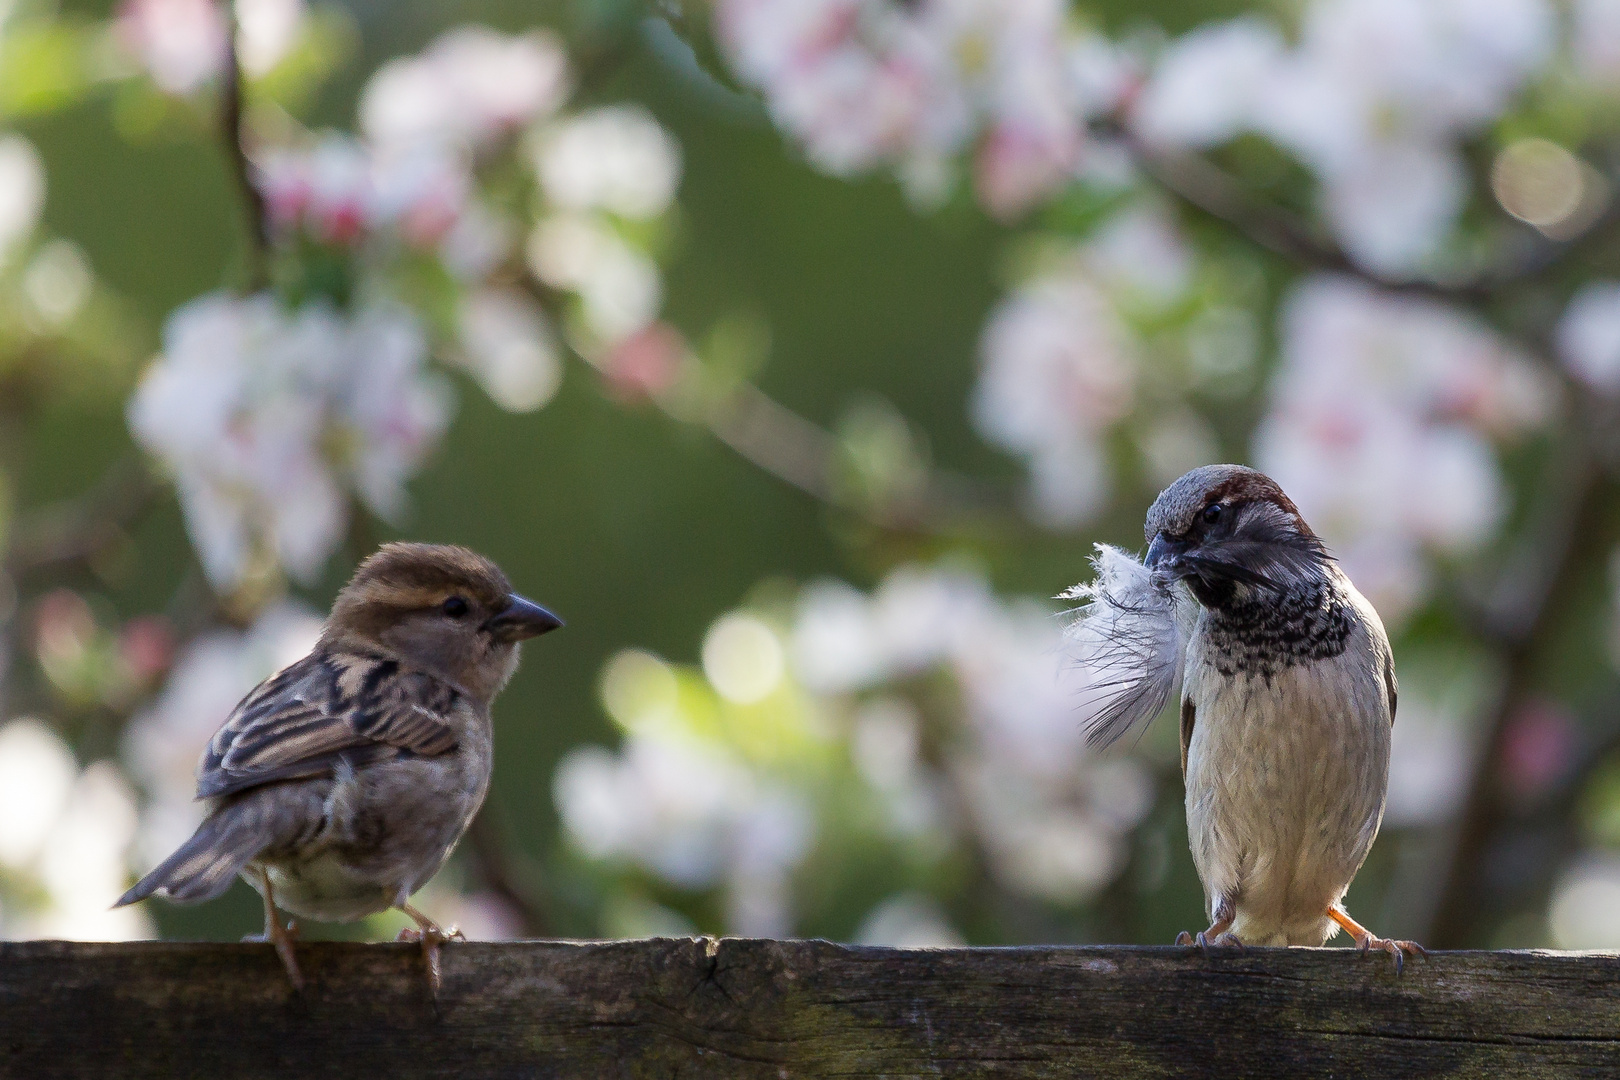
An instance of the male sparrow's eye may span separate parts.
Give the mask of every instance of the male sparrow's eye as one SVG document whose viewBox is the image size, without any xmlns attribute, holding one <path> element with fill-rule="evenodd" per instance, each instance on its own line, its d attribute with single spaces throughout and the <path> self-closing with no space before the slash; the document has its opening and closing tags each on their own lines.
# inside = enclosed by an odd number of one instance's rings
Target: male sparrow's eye
<svg viewBox="0 0 1620 1080">
<path fill-rule="evenodd" d="M 1213 503 L 1203 509 L 1202 516 L 1203 520 L 1207 523 L 1213 523 L 1220 519 L 1222 511 L 1222 504 L 1218 503 Z"/>
<path fill-rule="evenodd" d="M 451 596 L 442 603 L 441 607 L 442 613 L 451 618 L 460 618 L 468 612 L 468 603 L 462 596 Z"/>
</svg>

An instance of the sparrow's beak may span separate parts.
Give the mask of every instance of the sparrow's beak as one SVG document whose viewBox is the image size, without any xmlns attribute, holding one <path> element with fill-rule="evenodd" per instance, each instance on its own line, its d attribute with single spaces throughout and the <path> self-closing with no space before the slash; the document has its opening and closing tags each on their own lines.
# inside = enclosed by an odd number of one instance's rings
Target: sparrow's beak
<svg viewBox="0 0 1620 1080">
<path fill-rule="evenodd" d="M 487 620 L 484 626 L 496 639 L 505 642 L 514 642 L 540 635 L 563 626 L 563 621 L 545 608 L 518 594 L 514 593 L 508 595 L 506 606 Z"/>
<path fill-rule="evenodd" d="M 1169 538 L 1161 531 L 1155 535 L 1150 544 L 1144 560 L 1149 570 L 1164 570 L 1174 573 L 1180 558 L 1189 548 L 1188 541 Z"/>
</svg>

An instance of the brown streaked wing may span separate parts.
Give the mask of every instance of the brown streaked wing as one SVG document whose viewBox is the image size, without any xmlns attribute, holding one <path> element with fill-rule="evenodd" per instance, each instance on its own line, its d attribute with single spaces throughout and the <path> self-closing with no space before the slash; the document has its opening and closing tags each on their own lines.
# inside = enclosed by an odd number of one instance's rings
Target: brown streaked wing
<svg viewBox="0 0 1620 1080">
<path fill-rule="evenodd" d="M 283 670 L 249 694 L 237 707 L 211 741 L 198 770 L 197 798 L 219 797 L 275 781 L 330 775 L 341 759 L 353 766 L 402 755 L 433 756 L 454 749 L 457 737 L 444 717 L 456 704 L 456 691 L 421 673 L 401 670 L 396 662 L 376 657 L 326 654 L 318 651 Z"/>
</svg>

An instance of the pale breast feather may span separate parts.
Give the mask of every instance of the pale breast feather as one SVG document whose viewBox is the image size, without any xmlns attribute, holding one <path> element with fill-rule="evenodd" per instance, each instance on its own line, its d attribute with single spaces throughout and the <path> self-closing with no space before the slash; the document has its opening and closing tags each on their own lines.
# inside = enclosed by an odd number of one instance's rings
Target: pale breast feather
<svg viewBox="0 0 1620 1080">
<path fill-rule="evenodd" d="M 456 689 L 386 658 L 316 651 L 269 679 L 243 700 L 212 739 L 198 767 L 197 798 L 219 797 L 276 781 L 332 775 L 341 761 L 355 767 L 386 758 L 439 755 L 456 748 L 456 729 L 447 721 L 461 701 Z"/>
</svg>

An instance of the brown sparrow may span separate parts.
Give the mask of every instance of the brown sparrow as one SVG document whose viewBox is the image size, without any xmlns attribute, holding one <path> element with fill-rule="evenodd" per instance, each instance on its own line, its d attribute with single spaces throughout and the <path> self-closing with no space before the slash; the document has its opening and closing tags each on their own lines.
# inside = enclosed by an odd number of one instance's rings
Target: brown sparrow
<svg viewBox="0 0 1620 1080">
<path fill-rule="evenodd" d="M 366 559 L 339 595 L 313 652 L 264 681 L 236 707 L 206 748 L 198 767 L 197 798 L 209 800 L 209 815 L 185 844 L 120 898 L 117 907 L 157 894 L 184 904 L 218 897 L 239 874 L 262 895 L 265 909 L 265 940 L 273 943 L 296 987 L 304 985 L 291 942 L 296 926 L 282 926 L 276 909 L 314 920 L 348 922 L 395 907 L 416 921 L 432 986 L 439 986 L 438 946 L 453 937 L 407 901 L 437 872 L 473 819 L 487 792 L 492 762 L 491 703 L 518 666 L 517 642 L 563 625 L 552 613 L 513 592 L 505 575 L 486 558 L 462 547 L 393 542 Z"/>
<path fill-rule="evenodd" d="M 1212 465 L 1190 471 L 1161 493 L 1147 513 L 1145 568 L 1118 551 L 1104 550 L 1098 560 L 1099 583 L 1073 593 L 1093 599 L 1076 638 L 1102 677 L 1104 705 L 1090 719 L 1094 741 L 1107 742 L 1158 711 L 1180 679 L 1180 744 L 1191 852 L 1205 891 L 1211 925 L 1195 936 L 1182 932 L 1177 943 L 1201 945 L 1322 945 L 1342 927 L 1362 950 L 1389 951 L 1399 971 L 1406 955 L 1424 952 L 1414 942 L 1380 939 L 1348 916 L 1342 900 L 1377 835 L 1384 809 L 1397 690 L 1391 648 L 1377 612 L 1356 590 L 1281 488 L 1265 474 L 1237 465 Z"/>
</svg>

